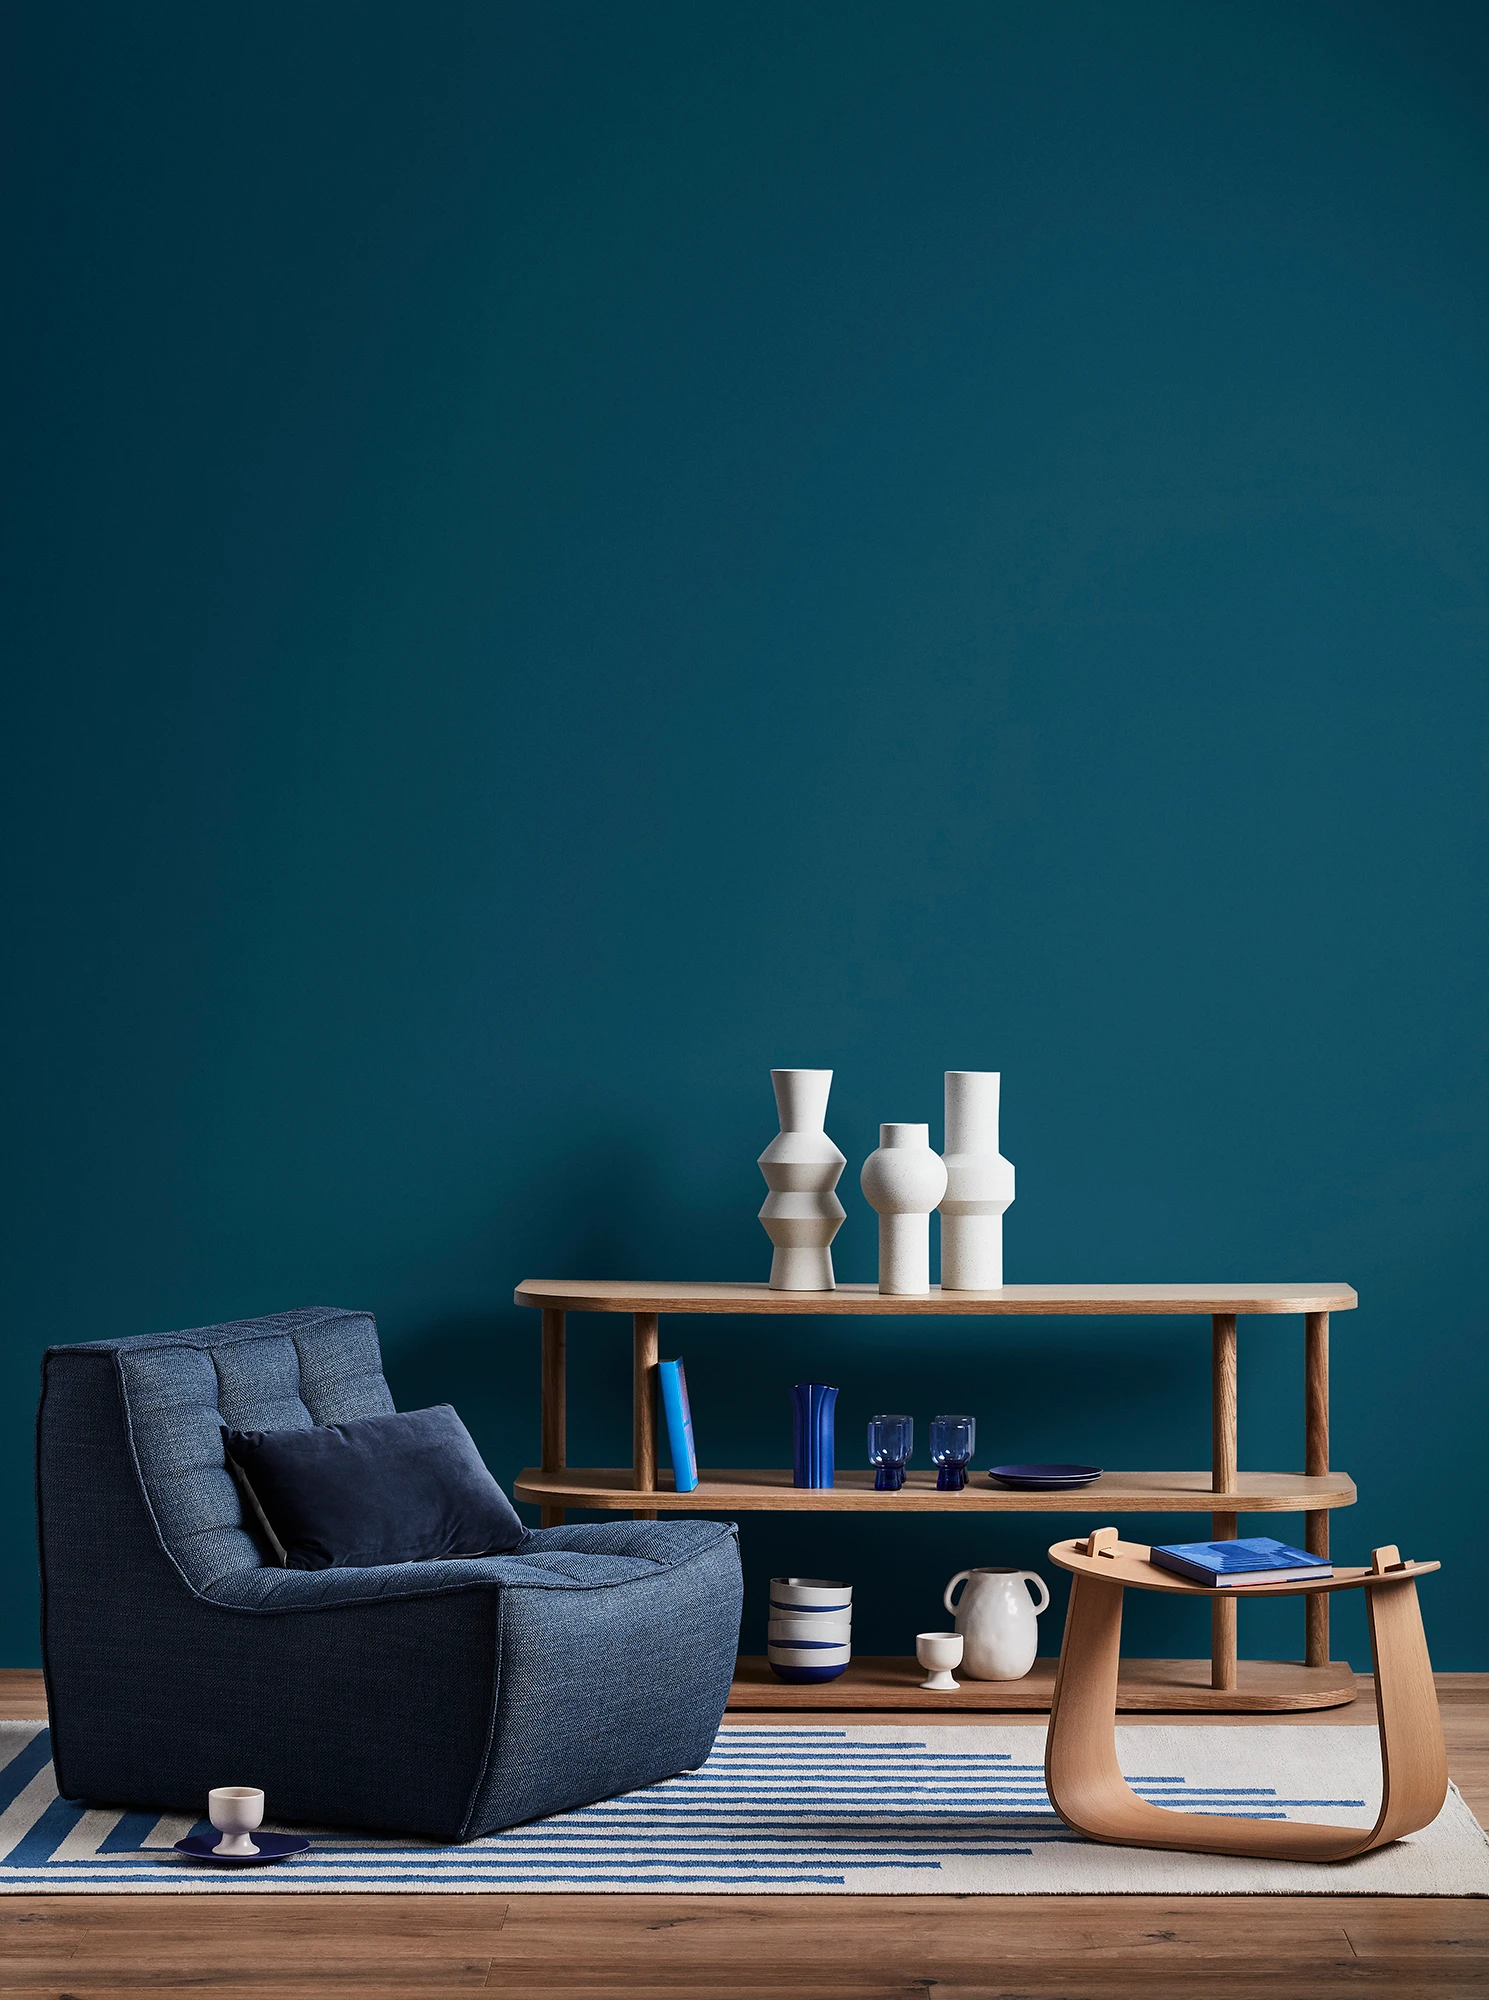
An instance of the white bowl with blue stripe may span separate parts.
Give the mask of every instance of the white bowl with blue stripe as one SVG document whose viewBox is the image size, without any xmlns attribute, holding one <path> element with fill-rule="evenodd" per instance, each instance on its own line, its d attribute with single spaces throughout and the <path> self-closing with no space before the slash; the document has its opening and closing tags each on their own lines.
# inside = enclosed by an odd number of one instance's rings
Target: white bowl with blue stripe
<svg viewBox="0 0 1489 2000">
<path fill-rule="evenodd" d="M 771 1618 L 768 1625 L 767 1638 L 770 1644 L 830 1643 L 849 1644 L 851 1640 L 851 1618 L 836 1613 L 817 1617 L 778 1615 Z"/>
<path fill-rule="evenodd" d="M 800 1614 L 836 1611 L 841 1613 L 851 1611 L 852 1585 L 824 1579 L 798 1577 L 777 1577 L 771 1579 L 769 1594 L 772 1610 L 778 1613 Z"/>
<path fill-rule="evenodd" d="M 809 1678 L 832 1678 L 844 1670 L 851 1659 L 851 1646 L 844 1645 L 776 1646 L 769 1648 L 768 1657 L 772 1668 L 792 1670 L 787 1677 L 794 1679 Z"/>
</svg>

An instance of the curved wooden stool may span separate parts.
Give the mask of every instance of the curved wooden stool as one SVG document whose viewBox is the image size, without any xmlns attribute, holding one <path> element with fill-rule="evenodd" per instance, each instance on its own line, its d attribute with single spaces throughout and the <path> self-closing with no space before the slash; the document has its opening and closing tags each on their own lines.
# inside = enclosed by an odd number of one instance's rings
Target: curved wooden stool
<svg viewBox="0 0 1489 2000">
<path fill-rule="evenodd" d="M 1415 1578 L 1440 1568 L 1437 1562 L 1402 1561 L 1393 1545 L 1374 1550 L 1370 1569 L 1337 1569 L 1331 1579 L 1218 1589 L 1190 1582 L 1151 1563 L 1148 1546 L 1121 1542 L 1115 1527 L 1105 1527 L 1084 1538 L 1051 1546 L 1049 1556 L 1073 1577 L 1047 1740 L 1045 1771 L 1049 1799 L 1066 1824 L 1090 1839 L 1116 1844 L 1318 1862 L 1350 1859 L 1426 1826 L 1438 1815 L 1446 1796 L 1448 1774 L 1439 1711 L 1415 1587 Z M 1291 1596 L 1363 1587 L 1367 1594 L 1384 1784 L 1380 1815 L 1370 1831 L 1311 1823 L 1277 1823 L 1171 1811 L 1137 1798 L 1119 1771 L 1114 1738 L 1123 1591 L 1126 1586 L 1209 1598 Z"/>
</svg>

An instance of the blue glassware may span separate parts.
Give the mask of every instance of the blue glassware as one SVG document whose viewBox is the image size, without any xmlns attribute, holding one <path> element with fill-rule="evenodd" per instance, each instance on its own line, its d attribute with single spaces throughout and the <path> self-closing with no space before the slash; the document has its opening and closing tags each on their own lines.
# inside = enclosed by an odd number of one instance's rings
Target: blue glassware
<svg viewBox="0 0 1489 2000">
<path fill-rule="evenodd" d="M 837 1387 L 820 1383 L 803 1383 L 792 1386 L 793 1416 L 793 1485 L 799 1488 L 833 1488 L 835 1464 L 834 1437 L 834 1416 Z"/>
<path fill-rule="evenodd" d="M 941 1415 L 933 1417 L 930 1434 L 930 1455 L 938 1469 L 937 1490 L 961 1490 L 967 1484 L 967 1468 L 974 1451 L 976 1430 L 975 1419 L 969 1416 Z"/>
<path fill-rule="evenodd" d="M 868 1454 L 870 1463 L 876 1468 L 875 1491 L 897 1491 L 903 1486 L 906 1467 L 913 1453 L 913 1419 L 906 1415 L 877 1415 L 871 1418 L 868 1427 Z"/>
</svg>

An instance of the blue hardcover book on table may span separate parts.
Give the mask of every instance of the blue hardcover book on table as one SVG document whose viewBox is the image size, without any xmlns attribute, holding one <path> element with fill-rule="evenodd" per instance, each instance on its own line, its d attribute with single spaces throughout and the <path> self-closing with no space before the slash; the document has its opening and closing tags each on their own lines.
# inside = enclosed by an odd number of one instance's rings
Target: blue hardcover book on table
<svg viewBox="0 0 1489 2000">
<path fill-rule="evenodd" d="M 675 1488 L 679 1492 L 690 1492 L 699 1485 L 696 1455 L 688 1396 L 682 1360 L 676 1359 L 659 1361 L 661 1396 L 667 1429 Z"/>
<path fill-rule="evenodd" d="M 1150 1553 L 1151 1562 L 1189 1580 L 1214 1587 L 1291 1581 L 1303 1574 L 1319 1580 L 1333 1576 L 1331 1561 L 1269 1538 L 1259 1537 L 1224 1541 L 1152 1546 Z"/>
</svg>

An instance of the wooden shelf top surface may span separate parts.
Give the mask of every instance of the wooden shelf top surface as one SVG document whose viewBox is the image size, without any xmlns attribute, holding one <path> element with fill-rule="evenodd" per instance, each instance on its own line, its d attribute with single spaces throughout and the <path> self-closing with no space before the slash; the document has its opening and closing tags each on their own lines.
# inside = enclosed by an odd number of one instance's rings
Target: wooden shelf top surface
<svg viewBox="0 0 1489 2000">
<path fill-rule="evenodd" d="M 1437 1561 L 1409 1561 L 1380 1574 L 1366 1567 L 1336 1566 L 1332 1578 L 1310 1581 L 1301 1579 L 1273 1584 L 1239 1584 L 1231 1587 L 1205 1585 L 1190 1581 L 1151 1562 L 1149 1545 L 1115 1542 L 1113 1555 L 1087 1556 L 1082 1539 L 1052 1545 L 1048 1553 L 1054 1564 L 1075 1574 L 1096 1576 L 1132 1587 L 1172 1594 L 1184 1594 L 1212 1598 L 1257 1598 L 1320 1594 L 1359 1587 L 1376 1587 L 1428 1574 L 1441 1568 Z"/>
<path fill-rule="evenodd" d="M 1085 1488 L 1051 1492 L 995 1488 L 983 1473 L 973 1473 L 966 1489 L 949 1492 L 937 1491 L 933 1470 L 912 1470 L 898 1492 L 875 1492 L 873 1469 L 838 1470 L 833 1489 L 797 1488 L 790 1468 L 702 1470 L 697 1489 L 676 1493 L 670 1471 L 659 1471 L 656 1491 L 636 1491 L 628 1468 L 572 1468 L 551 1472 L 527 1467 L 517 1477 L 515 1497 L 528 1503 L 626 1512 L 654 1508 L 662 1512 L 723 1513 L 754 1511 L 855 1511 L 888 1514 L 939 1512 L 1095 1513 L 1126 1512 L 1183 1514 L 1297 1512 L 1349 1506 L 1357 1496 L 1349 1475 L 1337 1471 L 1315 1476 L 1285 1472 L 1240 1472 L 1232 1490 L 1214 1492 L 1209 1471 L 1112 1471 Z"/>
<path fill-rule="evenodd" d="M 1040 1656 L 1029 1673 L 1015 1682 L 977 1681 L 957 1668 L 958 1687 L 951 1690 L 923 1690 L 926 1671 L 914 1658 L 855 1655 L 843 1675 L 827 1683 L 789 1684 L 774 1676 L 764 1656 L 738 1657 L 728 1702 L 729 1711 L 792 1711 L 821 1714 L 837 1711 L 929 1713 L 1050 1712 L 1058 1662 L 1054 1656 Z M 1144 1659 L 1125 1657 L 1120 1662 L 1117 1696 L 1118 1711 L 1202 1714 L 1295 1712 L 1340 1706 L 1353 1700 L 1358 1688 L 1347 1661 L 1314 1668 L 1290 1662 L 1239 1660 L 1235 1687 L 1220 1692 L 1212 1689 L 1210 1659 Z"/>
<path fill-rule="evenodd" d="M 1350 1311 L 1358 1304 L 1355 1290 L 1340 1281 L 1292 1284 L 1141 1284 L 1011 1285 L 987 1292 L 944 1292 L 938 1285 L 922 1296 L 881 1295 L 874 1285 L 844 1283 L 831 1292 L 777 1292 L 762 1284 L 536 1279 L 522 1281 L 514 1298 L 522 1306 L 600 1313 L 772 1314 L 799 1315 L 870 1314 L 901 1315 L 1140 1315 L 1291 1314 Z"/>
</svg>

